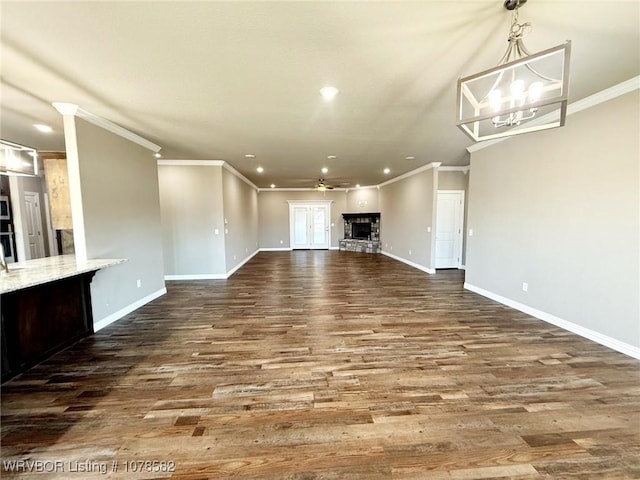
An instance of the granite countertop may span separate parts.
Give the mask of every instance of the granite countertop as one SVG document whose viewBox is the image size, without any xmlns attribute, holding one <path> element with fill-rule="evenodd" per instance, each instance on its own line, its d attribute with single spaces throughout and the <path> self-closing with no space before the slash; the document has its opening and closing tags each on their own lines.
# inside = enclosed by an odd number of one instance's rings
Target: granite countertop
<svg viewBox="0 0 640 480">
<path fill-rule="evenodd" d="M 122 263 L 127 259 L 91 259 L 78 263 L 74 255 L 61 255 L 8 264 L 9 273 L 0 270 L 0 295 L 22 289 L 39 285 Z"/>
</svg>

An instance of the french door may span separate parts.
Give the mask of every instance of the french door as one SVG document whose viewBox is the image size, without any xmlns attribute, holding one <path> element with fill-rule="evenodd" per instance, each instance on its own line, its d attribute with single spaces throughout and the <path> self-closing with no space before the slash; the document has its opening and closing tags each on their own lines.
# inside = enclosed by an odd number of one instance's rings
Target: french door
<svg viewBox="0 0 640 480">
<path fill-rule="evenodd" d="M 329 249 L 330 243 L 330 202 L 321 201 L 312 203 L 308 202 L 290 202 L 290 245 L 292 249 Z"/>
</svg>

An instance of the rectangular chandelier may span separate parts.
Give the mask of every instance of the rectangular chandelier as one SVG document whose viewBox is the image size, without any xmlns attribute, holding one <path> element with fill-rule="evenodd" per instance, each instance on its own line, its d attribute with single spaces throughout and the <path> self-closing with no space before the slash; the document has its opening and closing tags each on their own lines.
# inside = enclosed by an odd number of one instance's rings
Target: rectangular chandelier
<svg viewBox="0 0 640 480">
<path fill-rule="evenodd" d="M 568 94 L 570 40 L 565 43 L 541 52 L 535 53 L 458 80 L 457 89 L 457 125 L 475 141 L 482 141 L 563 126 L 565 122 Z"/>
<path fill-rule="evenodd" d="M 27 176 L 38 176 L 37 152 L 35 149 L 4 140 L 0 140 L 0 174 L 6 175 Z"/>
</svg>

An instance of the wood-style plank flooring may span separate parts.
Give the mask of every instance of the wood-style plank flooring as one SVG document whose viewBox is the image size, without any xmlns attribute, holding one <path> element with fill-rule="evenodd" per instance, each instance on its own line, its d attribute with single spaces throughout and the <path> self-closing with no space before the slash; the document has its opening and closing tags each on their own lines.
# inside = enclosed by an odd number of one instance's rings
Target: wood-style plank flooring
<svg viewBox="0 0 640 480">
<path fill-rule="evenodd" d="M 615 479 L 640 478 L 640 362 L 462 289 L 462 271 L 444 271 L 431 276 L 383 256 L 330 251 L 261 252 L 227 281 L 168 282 L 168 294 L 2 386 L 2 478 L 41 479 L 297 479 Z M 16 467 L 16 460 L 35 462 Z"/>
</svg>

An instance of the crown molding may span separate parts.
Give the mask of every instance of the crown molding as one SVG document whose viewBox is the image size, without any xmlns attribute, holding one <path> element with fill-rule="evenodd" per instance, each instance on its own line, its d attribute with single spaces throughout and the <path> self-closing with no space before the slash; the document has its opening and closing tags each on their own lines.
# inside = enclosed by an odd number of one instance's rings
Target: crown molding
<svg viewBox="0 0 640 480">
<path fill-rule="evenodd" d="M 379 185 L 366 185 L 368 186 L 353 187 L 345 188 L 345 190 L 346 192 L 362 190 L 371 189 L 379 189 Z"/>
<path fill-rule="evenodd" d="M 275 187 L 277 188 L 259 188 L 258 190 L 259 192 L 282 191 L 319 191 L 313 187 L 285 188 L 281 188 Z M 350 189 L 342 188 L 333 188 L 327 191 L 347 191 Z"/>
<path fill-rule="evenodd" d="M 439 171 L 442 172 L 452 171 L 457 172 L 461 172 L 465 174 L 469 173 L 470 167 L 469 165 L 466 166 L 443 166 L 439 167 Z"/>
<path fill-rule="evenodd" d="M 77 105 L 71 103 L 59 102 L 53 102 L 52 104 L 56 110 L 64 116 L 71 115 L 76 116 L 94 125 L 104 129 L 112 133 L 135 143 L 156 153 L 160 151 L 162 147 L 114 123 L 106 119 L 93 114 L 81 108 Z"/>
<path fill-rule="evenodd" d="M 246 183 L 251 187 L 257 192 L 261 191 L 260 190 L 258 186 L 257 186 L 239 172 L 227 162 L 223 162 L 223 168 L 227 169 L 228 171 Z"/>
<path fill-rule="evenodd" d="M 79 106 L 75 104 L 63 102 L 53 102 L 52 105 L 60 114 L 65 115 L 76 115 L 79 108 Z"/>
<path fill-rule="evenodd" d="M 168 159 L 161 159 L 157 161 L 158 166 L 193 166 L 216 167 L 221 167 L 226 169 L 232 174 L 251 186 L 254 190 L 259 191 L 259 188 L 234 168 L 227 162 L 222 160 L 190 160 Z"/>
<path fill-rule="evenodd" d="M 598 105 L 638 89 L 640 89 L 640 76 L 637 76 L 601 91 L 570 104 L 567 107 L 567 116 L 571 115 Z M 513 137 L 505 137 L 497 139 L 489 140 L 471 145 L 465 149 L 470 153 L 475 152 L 509 139 Z M 554 113 L 540 117 L 537 123 L 541 123 Z"/>
<path fill-rule="evenodd" d="M 314 205 L 332 203 L 335 201 L 330 199 L 331 200 L 286 200 L 286 201 L 290 206 L 294 204 L 297 205 Z"/>
<path fill-rule="evenodd" d="M 156 162 L 160 166 L 215 166 L 222 167 L 225 162 L 220 160 L 189 160 L 167 159 L 161 159 Z"/>
<path fill-rule="evenodd" d="M 419 168 L 417 168 L 399 176 L 377 185 L 377 188 L 381 188 L 390 184 L 410 177 L 428 170 L 438 168 L 443 164 L 440 162 L 432 162 Z"/>
</svg>

